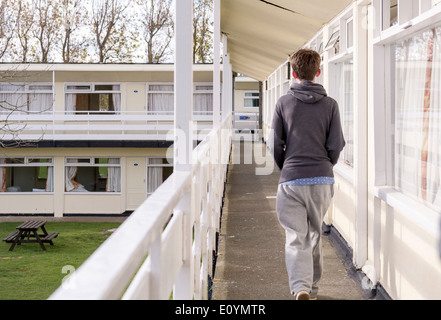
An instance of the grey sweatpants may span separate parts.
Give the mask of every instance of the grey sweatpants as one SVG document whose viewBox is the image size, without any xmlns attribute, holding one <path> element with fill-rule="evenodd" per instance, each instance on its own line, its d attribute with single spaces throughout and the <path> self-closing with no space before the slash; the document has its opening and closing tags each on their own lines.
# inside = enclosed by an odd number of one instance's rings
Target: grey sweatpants
<svg viewBox="0 0 441 320">
<path fill-rule="evenodd" d="M 309 292 L 311 297 L 316 297 L 318 289 L 317 284 L 321 277 L 322 273 L 322 257 L 321 228 L 324 216 L 330 204 L 331 199 L 333 195 L 333 185 L 313 185 L 299 186 L 279 184 L 278 188 L 276 204 L 276 209 L 279 221 L 286 232 L 285 254 L 287 271 L 288 271 L 290 290 L 293 295 L 301 291 L 305 291 Z"/>
</svg>

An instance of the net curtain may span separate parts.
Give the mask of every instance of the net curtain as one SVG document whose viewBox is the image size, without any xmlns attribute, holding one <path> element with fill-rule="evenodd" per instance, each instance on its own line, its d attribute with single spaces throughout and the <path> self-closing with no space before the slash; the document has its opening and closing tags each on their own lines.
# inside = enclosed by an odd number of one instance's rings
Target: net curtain
<svg viewBox="0 0 441 320">
<path fill-rule="evenodd" d="M 441 153 L 440 145 L 441 141 L 440 119 L 441 99 L 440 91 L 441 85 L 441 28 L 428 30 L 399 43 L 395 46 L 396 74 L 395 80 L 396 86 L 396 99 L 395 162 L 396 168 L 395 172 L 396 186 L 404 192 L 427 202 L 441 209 L 440 177 Z"/>
</svg>

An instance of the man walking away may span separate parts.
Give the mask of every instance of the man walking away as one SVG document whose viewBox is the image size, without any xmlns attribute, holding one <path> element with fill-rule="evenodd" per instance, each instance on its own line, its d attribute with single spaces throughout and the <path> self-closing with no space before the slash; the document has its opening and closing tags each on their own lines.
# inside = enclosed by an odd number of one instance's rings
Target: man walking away
<svg viewBox="0 0 441 320">
<path fill-rule="evenodd" d="M 273 153 L 276 164 L 281 171 L 277 194 L 276 209 L 279 221 L 286 232 L 285 253 L 290 289 L 296 300 L 316 299 L 318 290 L 317 284 L 322 275 L 322 257 L 321 228 L 324 216 L 330 204 L 333 193 L 334 176 L 333 169 L 345 144 L 341 126 L 340 116 L 337 102 L 328 96 L 322 85 L 315 83 L 316 78 L 320 75 L 321 56 L 313 50 L 301 49 L 292 56 L 291 64 L 295 81 L 286 95 L 282 96 L 277 102 L 273 119 L 272 128 L 274 136 Z"/>
</svg>

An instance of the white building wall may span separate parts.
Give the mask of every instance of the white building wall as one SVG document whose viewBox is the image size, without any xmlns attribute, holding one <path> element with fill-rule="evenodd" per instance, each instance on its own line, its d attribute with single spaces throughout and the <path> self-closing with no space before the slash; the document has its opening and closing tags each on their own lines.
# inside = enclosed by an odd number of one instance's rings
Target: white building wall
<svg viewBox="0 0 441 320">
<path fill-rule="evenodd" d="M 0 194 L 0 214 L 54 214 L 57 218 L 67 214 L 120 214 L 126 211 L 134 210 L 146 199 L 147 171 L 146 159 L 150 157 L 157 158 L 166 158 L 167 148 L 47 148 L 43 150 L 39 148 L 26 148 L 24 149 L 13 149 L 7 150 L 6 155 L 11 158 L 17 157 L 41 157 L 54 159 L 54 191 L 46 193 L 37 192 L 15 193 L 4 192 Z M 112 157 L 121 159 L 121 192 L 97 193 L 92 192 L 84 193 L 70 193 L 65 191 L 65 157 Z M 144 184 L 142 189 L 128 189 L 133 179 L 139 179 Z M 133 178 L 131 168 L 134 164 L 131 159 L 140 160 L 135 162 L 136 167 L 141 169 L 137 172 L 141 175 Z"/>
</svg>

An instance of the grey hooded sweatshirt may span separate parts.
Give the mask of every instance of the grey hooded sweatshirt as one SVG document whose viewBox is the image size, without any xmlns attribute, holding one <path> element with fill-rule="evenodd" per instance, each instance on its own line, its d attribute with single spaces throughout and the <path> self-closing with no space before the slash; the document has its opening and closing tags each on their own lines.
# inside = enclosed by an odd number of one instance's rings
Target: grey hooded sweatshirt
<svg viewBox="0 0 441 320">
<path fill-rule="evenodd" d="M 288 93 L 280 98 L 276 105 L 272 125 L 274 137 L 274 143 L 271 147 L 275 162 L 281 171 L 279 183 L 297 179 L 317 177 L 333 177 L 333 166 L 337 163 L 340 153 L 345 145 L 338 106 L 337 102 L 328 96 L 322 85 L 308 81 L 293 84 Z"/>
</svg>

